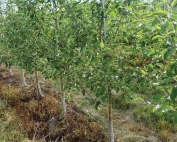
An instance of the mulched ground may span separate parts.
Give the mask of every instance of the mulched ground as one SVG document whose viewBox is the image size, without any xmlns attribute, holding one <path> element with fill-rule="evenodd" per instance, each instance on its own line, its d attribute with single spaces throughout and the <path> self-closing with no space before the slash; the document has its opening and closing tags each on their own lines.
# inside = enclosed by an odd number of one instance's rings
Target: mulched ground
<svg viewBox="0 0 177 142">
<path fill-rule="evenodd" d="M 20 74 L 16 71 L 12 73 L 15 75 L 10 75 L 7 69 L 0 69 L 0 98 L 4 101 L 6 106 L 15 109 L 15 114 L 19 118 L 18 125 L 20 125 L 21 132 L 27 135 L 28 138 L 32 140 L 40 140 L 48 142 L 91 142 L 107 142 L 107 138 L 105 134 L 105 129 L 98 124 L 81 110 L 77 108 L 75 102 L 72 100 L 67 106 L 67 111 L 65 119 L 63 116 L 62 111 L 59 94 L 50 88 L 46 88 L 42 87 L 42 91 L 46 96 L 43 98 L 37 99 L 34 81 L 30 78 L 25 78 L 28 85 L 27 87 L 21 87 L 21 81 Z"/>
</svg>

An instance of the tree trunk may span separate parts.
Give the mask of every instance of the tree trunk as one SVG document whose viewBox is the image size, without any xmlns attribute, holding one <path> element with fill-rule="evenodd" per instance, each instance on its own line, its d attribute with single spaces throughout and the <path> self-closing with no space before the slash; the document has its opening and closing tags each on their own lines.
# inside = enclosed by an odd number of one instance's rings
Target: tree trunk
<svg viewBox="0 0 177 142">
<path fill-rule="evenodd" d="M 39 100 L 39 94 L 41 97 L 45 97 L 45 96 L 42 92 L 40 87 L 38 75 L 38 71 L 36 69 L 35 71 L 36 85 L 37 97 Z"/>
<path fill-rule="evenodd" d="M 56 1 L 54 0 L 52 0 L 53 9 L 54 19 L 55 34 L 56 38 L 56 44 L 55 42 L 56 46 L 56 54 L 58 51 L 58 41 L 57 37 L 58 33 L 57 26 L 58 22 L 56 16 Z M 60 76 L 60 89 L 61 93 L 60 91 L 61 95 L 61 100 L 63 111 L 63 115 L 65 118 L 66 110 L 66 105 L 65 100 L 64 87 L 63 83 L 62 76 Z"/>
<path fill-rule="evenodd" d="M 66 105 L 65 100 L 64 87 L 62 77 L 60 77 L 60 87 L 61 95 L 61 99 L 63 111 L 63 115 L 65 118 L 66 110 Z"/>
<path fill-rule="evenodd" d="M 24 71 L 25 70 L 21 69 L 21 76 L 22 86 L 27 86 L 24 75 Z"/>
<path fill-rule="evenodd" d="M 9 72 L 12 77 L 13 73 L 11 69 L 9 67 Z"/>
<path fill-rule="evenodd" d="M 8 65 L 9 72 L 12 77 L 13 73 L 11 69 L 11 67 L 8 62 L 7 66 Z"/>
<path fill-rule="evenodd" d="M 109 106 L 109 112 L 108 116 L 109 114 L 108 119 L 108 124 L 109 122 L 108 126 L 109 124 L 108 128 L 109 126 L 108 131 L 108 136 L 109 134 L 108 139 L 109 142 L 114 142 L 114 137 L 113 124 L 113 119 L 112 108 L 112 104 L 110 101 Z"/>
</svg>

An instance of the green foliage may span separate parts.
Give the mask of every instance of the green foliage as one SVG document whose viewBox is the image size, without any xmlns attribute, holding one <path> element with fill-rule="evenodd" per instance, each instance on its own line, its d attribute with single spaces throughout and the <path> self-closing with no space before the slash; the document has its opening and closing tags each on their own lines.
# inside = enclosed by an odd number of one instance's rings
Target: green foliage
<svg viewBox="0 0 177 142">
<path fill-rule="evenodd" d="M 155 103 L 159 103 L 165 111 L 166 109 L 174 111 L 173 116 L 175 123 L 176 121 L 176 54 L 177 28 L 176 19 L 177 15 L 176 10 L 176 0 L 171 3 L 166 1 L 156 1 L 152 3 L 142 3 L 138 1 L 125 0 L 124 2 L 111 1 L 106 4 L 106 24 L 107 32 L 106 45 L 103 41 L 103 24 L 102 20 L 103 14 L 100 2 L 94 1 L 85 1 L 81 2 L 75 1 L 55 1 L 56 5 L 56 14 L 53 10 L 51 1 L 24 1 L 14 0 L 8 2 L 6 10 L 6 16 L 0 16 L 1 23 L 0 30 L 2 34 L 0 42 L 0 56 L 0 62 L 4 62 L 10 65 L 17 65 L 25 69 L 30 72 L 35 69 L 41 71 L 46 78 L 51 78 L 55 80 L 60 76 L 62 76 L 66 89 L 75 88 L 79 91 L 81 91 L 90 105 L 95 105 L 97 109 L 100 104 L 111 102 L 116 99 L 116 95 L 112 94 L 112 90 L 122 90 L 130 94 L 142 93 L 146 98 L 154 98 L 150 95 L 157 95 L 154 99 Z M 116 101 L 122 105 L 129 105 L 128 95 L 124 99 Z M 132 98 L 134 103 L 144 102 L 142 98 Z M 13 3 L 19 9 L 12 11 Z M 161 92 L 159 95 L 157 91 L 151 92 L 160 88 Z M 88 97 L 87 88 L 92 95 Z"/>
<path fill-rule="evenodd" d="M 135 101 L 133 104 L 133 98 L 129 96 L 126 95 L 126 96 L 114 98 L 114 102 L 113 107 L 116 107 L 114 108 L 125 110 L 130 109 L 136 106 L 136 105 Z"/>
<path fill-rule="evenodd" d="M 177 118 L 173 119 L 174 114 L 173 113 L 177 114 L 175 112 L 169 111 L 168 111 L 164 113 L 161 111 L 157 111 L 153 112 L 152 110 L 153 106 L 145 106 L 143 107 L 138 108 L 134 110 L 133 109 L 133 114 L 135 118 L 136 121 L 138 122 L 142 122 L 147 125 L 149 125 L 155 128 L 157 128 L 161 130 L 165 129 L 172 132 L 176 132 L 177 130 L 176 119 Z"/>
</svg>

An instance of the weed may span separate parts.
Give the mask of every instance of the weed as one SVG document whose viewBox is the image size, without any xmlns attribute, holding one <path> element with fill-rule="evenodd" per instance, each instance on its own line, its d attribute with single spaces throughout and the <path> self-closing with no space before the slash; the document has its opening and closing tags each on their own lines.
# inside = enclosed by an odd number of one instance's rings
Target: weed
<svg viewBox="0 0 177 142">
<path fill-rule="evenodd" d="M 145 106 L 134 110 L 133 113 L 134 116 L 137 122 L 143 122 L 145 124 L 150 125 L 155 128 L 159 130 L 157 131 L 161 130 L 160 131 L 158 134 L 160 139 L 168 141 L 169 139 L 170 141 L 170 132 L 176 132 L 177 130 L 177 125 L 171 122 L 171 120 L 165 119 L 164 120 L 163 113 L 157 112 L 158 111 L 154 112 L 152 110 L 152 106 Z"/>
<path fill-rule="evenodd" d="M 126 110 L 135 107 L 133 106 L 137 106 L 133 103 L 132 102 L 132 101 L 130 97 L 128 96 L 124 96 L 120 97 L 116 97 L 114 98 L 114 102 L 113 107 L 117 108 L 118 109 Z"/>
<path fill-rule="evenodd" d="M 18 119 L 14 117 L 13 116 L 13 112 L 11 111 L 7 111 L 7 112 L 3 110 L 0 107 L 0 124 L 1 122 L 0 129 L 0 141 L 3 142 L 10 142 L 10 141 L 14 142 L 18 142 L 26 140 L 27 136 L 26 135 L 21 133 L 20 131 L 21 127 L 19 124 L 19 119 Z"/>
<path fill-rule="evenodd" d="M 162 119 L 159 119 L 157 123 L 157 127 L 162 130 L 165 129 L 171 129 L 172 126 L 171 125 L 169 122 L 161 118 Z"/>
<path fill-rule="evenodd" d="M 165 129 L 164 129 L 160 131 L 159 134 L 159 138 L 164 141 L 170 141 L 171 137 L 171 133 L 170 135 L 169 130 Z"/>
<path fill-rule="evenodd" d="M 15 106 L 20 103 L 21 98 L 22 100 L 23 95 L 20 91 L 19 89 L 12 87 L 11 88 L 1 85 L 0 90 L 0 98 L 2 98 L 6 104 L 6 105 L 14 107 L 12 106 Z"/>
</svg>

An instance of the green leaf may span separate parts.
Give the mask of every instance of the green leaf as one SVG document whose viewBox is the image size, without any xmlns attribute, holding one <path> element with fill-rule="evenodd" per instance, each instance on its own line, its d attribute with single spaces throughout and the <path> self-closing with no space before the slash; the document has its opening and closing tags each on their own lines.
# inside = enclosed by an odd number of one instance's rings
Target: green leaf
<svg viewBox="0 0 177 142">
<path fill-rule="evenodd" d="M 176 63 L 174 63 L 170 68 L 170 73 L 175 74 L 176 74 Z"/>
<path fill-rule="evenodd" d="M 152 23 L 152 26 L 154 26 L 158 23 L 158 19 L 156 18 L 155 18 Z"/>
<path fill-rule="evenodd" d="M 163 68 L 165 66 L 161 63 L 157 63 L 157 66 L 161 68 Z"/>
<path fill-rule="evenodd" d="M 163 96 L 161 95 L 155 95 L 153 98 L 154 101 L 157 102 L 163 98 Z"/>
<path fill-rule="evenodd" d="M 133 103 L 140 103 L 144 102 L 144 99 L 140 98 L 141 97 L 137 97 L 133 99 Z"/>
<path fill-rule="evenodd" d="M 173 0 L 172 4 L 171 4 L 173 8 L 177 3 L 177 0 Z"/>
<path fill-rule="evenodd" d="M 102 96 L 102 102 L 104 102 L 108 99 L 107 98 L 106 96 Z"/>
<path fill-rule="evenodd" d="M 125 0 L 129 6 L 131 4 L 131 0 Z"/>
<path fill-rule="evenodd" d="M 81 51 L 84 55 L 85 54 L 86 48 L 85 46 L 84 49 L 83 47 Z"/>
<path fill-rule="evenodd" d="M 157 11 L 149 15 L 150 16 L 157 16 L 155 15 L 160 16 L 167 16 L 168 14 L 168 12 L 166 11 L 160 10 L 158 11 Z"/>
<path fill-rule="evenodd" d="M 166 36 L 157 35 L 153 37 L 152 40 L 158 39 L 161 38 L 159 39 L 164 39 L 165 37 Z"/>
<path fill-rule="evenodd" d="M 111 17 L 116 17 L 116 15 L 115 11 L 111 11 L 110 14 Z"/>
<path fill-rule="evenodd" d="M 159 82 L 159 86 L 168 86 L 169 85 L 168 80 L 169 79 L 167 79 L 163 80 L 160 84 Z"/>
<path fill-rule="evenodd" d="M 152 112 L 155 112 L 157 110 L 156 107 L 157 106 L 153 107 Z"/>
<path fill-rule="evenodd" d="M 128 44 L 129 42 L 127 37 L 124 37 L 124 39 Z"/>
<path fill-rule="evenodd" d="M 85 96 L 85 94 L 86 90 L 84 89 L 82 89 L 82 95 Z"/>
<path fill-rule="evenodd" d="M 95 105 L 95 109 L 98 110 L 99 105 L 101 104 L 100 101 L 97 101 Z"/>
<path fill-rule="evenodd" d="M 167 20 L 163 26 L 162 25 L 162 29 L 165 33 L 166 31 L 169 26 L 169 22 Z"/>
<path fill-rule="evenodd" d="M 168 49 L 164 55 L 164 59 L 165 61 L 168 57 L 169 56 L 173 53 L 174 50 L 172 48 L 168 48 Z"/>
<path fill-rule="evenodd" d="M 96 95 L 97 99 L 101 94 L 99 93 L 101 92 L 97 90 Z"/>
<path fill-rule="evenodd" d="M 150 64 L 147 66 L 151 69 L 154 69 L 154 66 L 151 64 Z"/>
<path fill-rule="evenodd" d="M 83 101 L 78 101 L 78 105 L 81 110 L 84 106 L 85 105 Z"/>
<path fill-rule="evenodd" d="M 99 75 L 102 79 L 104 77 L 104 73 L 102 72 L 100 72 Z"/>
<path fill-rule="evenodd" d="M 166 86 L 170 84 L 167 82 L 163 82 L 158 85 L 160 86 Z"/>
<path fill-rule="evenodd" d="M 175 104 L 176 102 L 177 90 L 177 88 L 175 87 L 174 87 L 171 94 L 170 93 L 170 97 L 173 103 Z"/>
<path fill-rule="evenodd" d="M 143 75 L 146 75 L 148 73 L 146 72 L 142 69 L 143 70 L 140 70 Z"/>
<path fill-rule="evenodd" d="M 103 51 L 110 51 L 112 49 L 108 47 L 107 47 L 103 49 L 105 50 Z"/>
<path fill-rule="evenodd" d="M 71 97 L 70 93 L 68 93 L 67 98 L 67 102 L 69 103 L 71 99 Z"/>
<path fill-rule="evenodd" d="M 177 125 L 177 112 L 174 112 L 174 121 Z"/>
<path fill-rule="evenodd" d="M 89 103 L 89 105 L 93 105 L 94 103 L 94 102 L 91 98 L 87 97 L 85 97 L 85 101 L 86 99 Z"/>
<path fill-rule="evenodd" d="M 147 54 L 149 56 L 153 55 L 154 53 L 155 55 L 155 50 L 154 49 L 150 49 Z"/>
<path fill-rule="evenodd" d="M 174 21 L 176 21 L 177 19 L 177 14 L 174 14 L 173 12 L 172 16 L 171 16 Z"/>
<path fill-rule="evenodd" d="M 92 59 L 92 54 L 90 54 L 88 58 L 89 58 L 90 62 Z"/>
<path fill-rule="evenodd" d="M 104 47 L 104 43 L 102 41 L 100 44 L 101 49 L 102 48 Z"/>
</svg>

